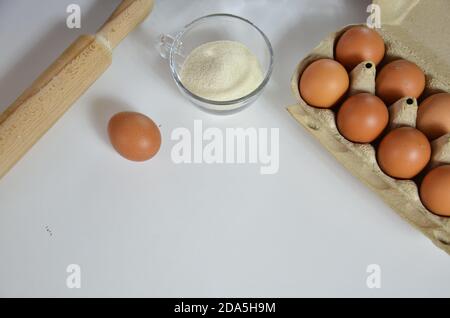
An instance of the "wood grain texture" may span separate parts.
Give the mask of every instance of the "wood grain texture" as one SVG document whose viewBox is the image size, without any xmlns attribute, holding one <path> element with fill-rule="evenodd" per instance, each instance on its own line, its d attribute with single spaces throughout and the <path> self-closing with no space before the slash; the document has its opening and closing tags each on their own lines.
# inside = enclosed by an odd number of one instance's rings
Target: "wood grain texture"
<svg viewBox="0 0 450 318">
<path fill-rule="evenodd" d="M 338 131 L 335 121 L 335 114 L 333 110 L 325 109 L 319 109 L 309 106 L 302 98 L 298 89 L 299 80 L 303 71 L 309 64 L 318 59 L 334 57 L 334 45 L 337 38 L 351 26 L 349 26 L 338 32 L 332 34 L 319 44 L 297 67 L 292 78 L 291 85 L 292 91 L 299 104 L 288 107 L 290 114 L 300 123 L 344 166 L 354 175 L 375 192 L 403 218 L 432 240 L 434 244 L 450 254 L 450 218 L 446 218 L 435 215 L 426 209 L 421 202 L 416 183 L 410 180 L 396 180 L 384 174 L 378 165 L 374 147 L 369 144 L 355 144 L 345 139 Z M 411 112 L 400 111 L 405 101 L 400 101 L 391 112 L 391 123 L 411 123 Z M 398 55 L 401 50 L 395 47 L 400 45 L 401 41 L 391 41 L 388 37 L 384 37 L 385 30 L 380 30 L 388 46 L 397 50 L 395 56 L 408 58 L 408 54 Z M 354 83 L 361 83 L 365 81 L 371 76 L 373 81 L 376 77 L 371 75 L 357 74 L 365 71 L 361 69 L 356 71 L 351 75 L 355 78 L 366 78 L 362 81 L 358 81 Z M 363 87 L 359 86 L 358 90 L 366 90 L 372 86 L 366 83 Z M 429 83 L 429 93 L 435 89 L 433 83 Z M 348 92 L 353 91 L 352 86 Z M 409 52 L 405 48 L 404 52 Z"/>
<path fill-rule="evenodd" d="M 54 124 L 85 91 L 102 75 L 112 62 L 112 49 L 118 45 L 150 12 L 153 7 L 153 0 L 124 0 L 101 29 L 97 35 L 86 35 L 82 36 L 66 49 L 60 57 L 0 116 L 0 178 L 8 172 L 14 165 Z"/>
<path fill-rule="evenodd" d="M 104 38 L 109 45 L 113 49 L 133 30 L 149 15 L 153 8 L 154 4 L 154 0 L 124 0 L 100 29 L 97 33 L 97 36 Z"/>
</svg>

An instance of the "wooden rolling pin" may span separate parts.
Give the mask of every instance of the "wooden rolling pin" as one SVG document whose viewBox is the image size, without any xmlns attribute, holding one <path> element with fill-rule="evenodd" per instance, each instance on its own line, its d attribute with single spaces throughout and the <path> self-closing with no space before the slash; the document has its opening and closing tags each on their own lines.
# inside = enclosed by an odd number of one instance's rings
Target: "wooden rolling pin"
<svg viewBox="0 0 450 318">
<path fill-rule="evenodd" d="M 95 35 L 84 35 L 78 38 L 15 102 L 0 115 L 0 178 L 4 176 L 14 165 L 52 126 L 68 109 L 104 72 L 112 62 L 112 51 L 125 37 L 149 15 L 153 7 L 153 0 L 123 0 L 108 20 Z"/>
</svg>

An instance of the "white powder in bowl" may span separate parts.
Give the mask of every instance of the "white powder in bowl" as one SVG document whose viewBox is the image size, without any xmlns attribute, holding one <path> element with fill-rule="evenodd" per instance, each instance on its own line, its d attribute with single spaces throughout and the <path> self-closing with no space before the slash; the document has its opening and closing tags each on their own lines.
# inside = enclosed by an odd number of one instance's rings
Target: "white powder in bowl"
<svg viewBox="0 0 450 318">
<path fill-rule="evenodd" d="M 232 41 L 217 41 L 207 43 L 198 47 L 191 52 L 184 62 L 180 73 L 181 81 L 188 90 L 198 96 L 215 101 L 231 101 L 246 96 L 255 90 L 263 82 L 263 73 L 259 62 L 257 58 L 246 46 L 241 43 Z"/>
</svg>

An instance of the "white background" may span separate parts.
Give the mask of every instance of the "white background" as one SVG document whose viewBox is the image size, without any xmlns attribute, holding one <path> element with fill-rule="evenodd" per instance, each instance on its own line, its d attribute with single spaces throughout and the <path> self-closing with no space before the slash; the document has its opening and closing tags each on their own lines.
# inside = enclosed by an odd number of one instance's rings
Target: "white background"
<svg viewBox="0 0 450 318">
<path fill-rule="evenodd" d="M 151 17 L 115 51 L 113 65 L 8 175 L 0 181 L 0 296 L 173 296 L 210 297 L 233 296 L 450 296 L 450 258 L 400 218 L 376 196 L 345 170 L 286 113 L 285 106 L 295 102 L 289 88 L 290 77 L 298 61 L 329 33 L 349 23 L 365 21 L 367 0 L 296 0 L 241 0 L 205 1 L 166 0 L 158 2 Z M 217 12 L 234 13 L 250 19 L 264 30 L 273 43 L 276 55 L 275 71 L 269 86 L 253 106 L 236 115 L 220 117 L 204 113 L 187 102 L 178 92 L 171 78 L 166 61 L 160 59 L 154 45 L 160 33 L 174 33 L 196 17 Z M 1 0 L 0 8 L 0 110 L 6 108 L 59 53 L 80 34 L 95 32 L 120 1 L 114 0 L 41 0 Z M 171 131 L 178 127 L 192 128 L 194 119 L 202 119 L 206 127 L 251 127 L 280 128 L 280 171 L 274 176 L 261 176 L 257 165 L 174 165 L 171 160 Z M 151 161 L 141 164 L 127 162 L 113 151 L 106 137 L 106 123 L 112 114 L 124 110 L 142 111 L 160 124 L 164 140 L 161 152 Z M 66 6 L 74 1 L 83 9 L 82 30 L 70 30 L 65 27 Z M 71 290 L 66 287 L 66 267 L 73 263 L 82 266 L 82 289 Z M 366 287 L 367 266 L 374 263 L 382 267 L 382 289 L 372 290 Z"/>
</svg>

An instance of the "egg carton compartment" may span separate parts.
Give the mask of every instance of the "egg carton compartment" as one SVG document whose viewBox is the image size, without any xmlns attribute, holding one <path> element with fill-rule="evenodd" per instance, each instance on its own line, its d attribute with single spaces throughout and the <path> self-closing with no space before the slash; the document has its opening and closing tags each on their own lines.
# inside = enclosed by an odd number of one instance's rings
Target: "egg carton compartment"
<svg viewBox="0 0 450 318">
<path fill-rule="evenodd" d="M 324 40 L 305 58 L 300 62 L 295 71 L 291 83 L 291 89 L 299 104 L 288 107 L 290 114 L 321 142 L 321 143 L 342 165 L 374 191 L 402 217 L 422 232 L 440 248 L 450 254 L 450 218 L 438 216 L 427 210 L 421 201 L 418 187 L 424 172 L 413 180 L 397 180 L 387 175 L 380 169 L 376 157 L 376 149 L 379 139 L 371 144 L 359 144 L 349 141 L 341 135 L 337 128 L 335 115 L 339 105 L 330 109 L 321 109 L 310 106 L 302 98 L 299 91 L 299 82 L 302 74 L 306 67 L 316 60 L 326 58 L 334 59 L 335 44 L 344 32 L 355 25 L 349 25 L 338 32 L 331 34 Z M 387 63 L 393 60 L 401 58 L 414 62 L 425 71 L 427 79 L 427 87 L 419 101 L 411 97 L 406 97 L 399 100 L 392 105 L 388 105 L 390 117 L 388 127 L 382 136 L 393 129 L 404 126 L 416 127 L 417 108 L 422 100 L 432 94 L 439 92 L 448 92 L 449 88 L 442 79 L 435 75 L 434 70 L 416 55 L 412 55 L 410 49 L 402 44 L 390 31 L 387 26 L 378 31 L 386 42 L 386 54 L 384 59 L 377 68 L 380 69 Z M 363 92 L 375 94 L 375 83 L 377 67 L 370 60 L 357 65 L 349 74 L 350 78 L 350 86 L 346 97 Z M 450 133 L 432 142 L 432 159 L 425 171 L 442 164 L 450 163 Z"/>
</svg>

